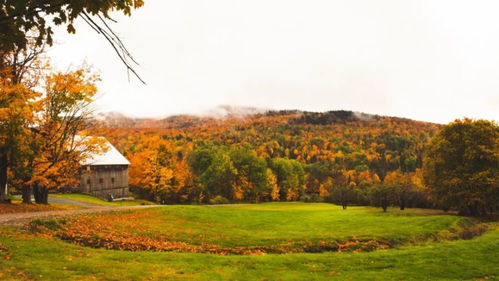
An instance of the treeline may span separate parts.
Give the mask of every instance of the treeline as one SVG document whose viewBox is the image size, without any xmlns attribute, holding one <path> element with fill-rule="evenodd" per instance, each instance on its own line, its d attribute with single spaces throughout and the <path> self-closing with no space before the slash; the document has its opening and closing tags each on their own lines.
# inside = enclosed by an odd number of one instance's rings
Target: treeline
<svg viewBox="0 0 499 281">
<path fill-rule="evenodd" d="M 433 207 L 428 199 L 426 190 L 421 183 L 420 172 L 404 173 L 395 170 L 387 174 L 383 180 L 369 171 L 335 170 L 326 163 L 319 162 L 311 164 L 304 164 L 294 159 L 282 158 L 262 158 L 246 147 L 205 146 L 192 150 L 187 156 L 186 171 L 176 170 L 170 168 L 174 161 L 179 161 L 166 144 L 160 144 L 156 152 L 152 162 L 142 163 L 138 169 L 132 168 L 131 174 L 136 191 L 150 200 L 165 203 L 185 203 L 189 202 L 204 203 L 256 202 L 283 201 L 330 202 L 341 205 L 345 208 L 349 205 L 371 205 L 386 208 L 391 205 L 396 205 L 403 209 L 407 207 Z"/>
<path fill-rule="evenodd" d="M 327 201 L 345 205 L 363 205 L 370 204 L 378 206 L 398 205 L 402 208 L 409 207 L 432 207 L 422 182 L 420 169 L 425 145 L 438 129 L 438 125 L 398 118 L 356 114 L 346 112 L 310 113 L 306 115 L 294 111 L 262 114 L 241 118 L 229 118 L 186 128 L 182 122 L 180 128 L 173 127 L 170 121 L 168 129 L 138 129 L 108 128 L 101 131 L 132 163 L 130 170 L 130 180 L 133 190 L 141 196 L 158 202 L 175 203 L 265 202 L 270 201 Z M 314 117 L 328 122 L 314 121 Z"/>
</svg>

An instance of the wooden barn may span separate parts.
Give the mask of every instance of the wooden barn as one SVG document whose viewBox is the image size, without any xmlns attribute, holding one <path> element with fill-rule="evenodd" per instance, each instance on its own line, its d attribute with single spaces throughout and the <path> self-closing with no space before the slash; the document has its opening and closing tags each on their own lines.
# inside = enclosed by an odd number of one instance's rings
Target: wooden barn
<svg viewBox="0 0 499 281">
<path fill-rule="evenodd" d="M 108 148 L 106 152 L 94 155 L 82 163 L 82 171 L 80 175 L 80 185 L 79 189 L 84 193 L 90 194 L 90 195 L 106 199 L 111 195 L 115 198 L 121 198 L 129 196 L 128 169 L 130 163 L 113 145 L 106 140 L 106 144 Z"/>
</svg>

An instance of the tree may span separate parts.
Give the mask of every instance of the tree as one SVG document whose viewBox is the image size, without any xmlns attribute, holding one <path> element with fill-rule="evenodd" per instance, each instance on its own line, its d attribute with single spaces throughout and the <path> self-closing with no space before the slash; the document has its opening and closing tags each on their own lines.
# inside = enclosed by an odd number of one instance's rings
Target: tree
<svg viewBox="0 0 499 281">
<path fill-rule="evenodd" d="M 268 182 L 267 175 L 267 165 L 264 159 L 257 157 L 256 153 L 253 152 L 246 148 L 231 149 L 230 156 L 234 166 L 237 171 L 236 186 L 241 194 L 238 199 L 243 199 L 254 202 L 258 202 L 264 199 L 268 199 L 271 192 Z"/>
<path fill-rule="evenodd" d="M 48 191 L 77 183 L 76 176 L 83 161 L 94 153 L 99 153 L 103 147 L 104 140 L 93 137 L 85 136 L 84 131 L 90 127 L 91 110 L 90 106 L 97 91 L 95 83 L 99 80 L 98 76 L 92 75 L 89 70 L 82 69 L 71 72 L 50 74 L 46 79 L 43 97 L 40 101 L 41 111 L 36 113 L 35 129 L 32 134 L 32 138 L 38 142 L 39 146 L 35 156 L 29 166 L 33 166 L 33 175 L 27 184 L 34 185 L 35 202 L 47 204 Z"/>
<path fill-rule="evenodd" d="M 237 185 L 236 181 L 237 177 L 237 171 L 227 151 L 222 147 L 209 146 L 211 147 L 200 148 L 193 151 L 190 153 L 188 161 L 190 166 L 197 179 L 197 183 L 203 194 L 204 200 L 206 202 L 218 195 L 219 195 L 227 199 L 237 199 Z"/>
<path fill-rule="evenodd" d="M 316 162 L 306 166 L 305 169 L 308 175 L 307 178 L 307 191 L 306 189 L 307 194 L 317 194 L 321 196 L 327 195 L 328 191 L 324 183 L 331 179 L 332 173 L 333 168 L 331 167 L 330 163 L 326 162 Z"/>
<path fill-rule="evenodd" d="M 0 202 L 4 201 L 6 185 L 8 181 L 7 172 L 9 170 L 14 173 L 15 177 L 26 180 L 31 176 L 32 168 L 25 165 L 30 161 L 24 161 L 28 158 L 32 159 L 34 155 L 33 150 L 34 147 L 33 138 L 29 137 L 32 130 L 37 104 L 34 100 L 39 97 L 39 94 L 33 90 L 38 85 L 42 75 L 41 72 L 46 69 L 47 63 L 43 61 L 40 57 L 44 50 L 43 46 L 37 46 L 33 40 L 30 39 L 28 49 L 15 48 L 14 50 L 6 52 L 0 50 Z M 30 199 L 29 188 L 23 187 L 23 203 L 31 203 Z"/>
<path fill-rule="evenodd" d="M 73 24 L 77 18 L 81 18 L 109 42 L 127 68 L 140 79 L 131 65 L 130 61 L 135 62 L 130 54 L 120 39 L 106 22 L 112 20 L 110 13 L 114 11 L 118 11 L 130 16 L 132 9 L 140 8 L 143 4 L 143 0 L 119 0 L 97 1 L 71 0 L 49 0 L 37 1 L 15 0 L 5 0 L 0 3 L 0 52 L 8 52 L 17 49 L 26 49 L 29 41 L 33 37 L 36 41 L 36 45 L 40 46 L 45 44 L 52 45 L 53 41 L 53 27 L 61 25 L 66 25 L 68 33 L 75 33 L 76 30 Z"/>
<path fill-rule="evenodd" d="M 277 183 L 277 178 L 270 168 L 268 168 L 266 172 L 267 176 L 268 183 L 271 190 L 271 200 L 274 201 L 278 201 L 280 200 L 280 196 L 279 187 Z"/>
<path fill-rule="evenodd" d="M 343 209 L 347 209 L 347 206 L 351 204 L 355 201 L 357 196 L 356 185 L 354 181 L 354 170 L 343 170 L 335 177 L 330 195 L 328 198 L 333 203 L 341 205 Z"/>
<path fill-rule="evenodd" d="M 424 183 L 423 177 L 423 173 L 422 169 L 416 169 L 416 171 L 412 174 L 411 178 L 412 188 L 413 192 L 411 198 L 411 204 L 416 207 L 423 208 L 432 208 L 437 207 L 430 199 L 428 187 Z M 444 206 L 440 206 L 444 211 L 448 210 Z"/>
<path fill-rule="evenodd" d="M 390 172 L 385 176 L 384 181 L 384 185 L 389 188 L 390 188 L 393 193 L 393 198 L 395 202 L 399 206 L 400 210 L 405 210 L 405 209 L 409 202 L 408 202 L 412 196 L 413 190 L 412 182 L 412 178 L 410 174 L 403 174 L 400 170 Z"/>
<path fill-rule="evenodd" d="M 34 119 L 33 103 L 29 101 L 36 97 L 36 93 L 19 84 L 12 84 L 11 81 L 0 76 L 0 202 L 5 202 L 5 191 L 8 179 L 8 169 L 12 167 L 13 163 L 22 163 L 22 158 L 20 154 L 29 153 L 26 144 L 29 139 L 29 131 L 27 124 Z"/>
<path fill-rule="evenodd" d="M 356 198 L 356 192 L 354 183 L 352 182 L 351 184 L 347 185 L 334 185 L 330 194 L 329 198 L 331 198 L 331 202 L 342 206 L 343 209 L 346 210 L 348 206 L 354 202 Z"/>
<path fill-rule="evenodd" d="M 167 142 L 157 137 L 153 137 L 145 140 L 145 144 L 146 149 L 136 153 L 130 158 L 132 164 L 129 171 L 131 180 L 130 184 L 145 190 L 151 196 L 150 199 L 159 202 L 161 201 L 176 202 L 176 193 L 174 189 L 173 152 L 173 147 Z"/>
<path fill-rule="evenodd" d="M 393 200 L 393 190 L 391 187 L 384 185 L 379 184 L 375 184 L 371 189 L 370 191 L 370 195 L 371 203 L 373 206 L 380 207 L 382 208 L 384 212 L 386 212 L 388 207 L 392 204 Z"/>
<path fill-rule="evenodd" d="M 270 166 L 277 177 L 277 183 L 279 187 L 280 194 L 279 197 L 282 200 L 293 201 L 297 200 L 301 196 L 305 186 L 305 173 L 303 167 L 301 163 L 295 160 L 284 158 L 276 158 L 271 160 L 272 161 Z"/>
<path fill-rule="evenodd" d="M 210 199 L 217 195 L 220 195 L 228 199 L 234 199 L 235 195 L 234 188 L 236 184 L 235 181 L 236 181 L 237 171 L 233 164 L 230 156 L 224 153 L 219 149 L 215 154 L 213 161 L 206 171 L 199 177 L 204 187 L 206 194 L 207 199 Z"/>
<path fill-rule="evenodd" d="M 475 216 L 484 215 L 498 209 L 499 205 L 499 126 L 494 121 L 464 119 L 455 121 L 447 125 L 432 139 L 425 156 L 423 164 L 423 174 L 425 183 L 430 189 L 435 200 L 441 204 L 458 209 L 461 215 L 470 215 Z"/>
</svg>

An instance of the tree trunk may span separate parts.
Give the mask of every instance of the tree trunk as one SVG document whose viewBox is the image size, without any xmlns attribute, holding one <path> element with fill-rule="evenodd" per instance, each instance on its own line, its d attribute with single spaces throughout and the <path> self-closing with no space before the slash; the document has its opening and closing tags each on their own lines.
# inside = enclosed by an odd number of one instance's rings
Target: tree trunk
<svg viewBox="0 0 499 281">
<path fill-rule="evenodd" d="M 5 148 L 1 146 L 0 151 L 0 203 L 4 203 L 6 200 L 7 179 L 7 172 L 8 162 L 7 155 L 5 152 Z"/>
<path fill-rule="evenodd" d="M 37 204 L 48 204 L 48 189 L 42 187 L 38 187 L 36 185 L 33 189 L 34 193 L 35 201 Z"/>
<path fill-rule="evenodd" d="M 48 204 L 48 189 L 44 188 L 42 188 L 42 204 Z"/>
<path fill-rule="evenodd" d="M 31 186 L 27 185 L 24 185 L 22 191 L 22 202 L 25 204 L 29 204 L 33 203 L 31 201 L 32 190 Z"/>
<path fill-rule="evenodd" d="M 383 210 L 383 212 L 386 212 L 389 204 L 389 201 L 386 197 L 382 199 L 381 206 Z"/>
<path fill-rule="evenodd" d="M 34 186 L 33 189 L 33 193 L 35 200 L 36 203 L 38 204 L 42 204 L 42 199 L 41 190 L 42 188 L 38 186 Z"/>
</svg>

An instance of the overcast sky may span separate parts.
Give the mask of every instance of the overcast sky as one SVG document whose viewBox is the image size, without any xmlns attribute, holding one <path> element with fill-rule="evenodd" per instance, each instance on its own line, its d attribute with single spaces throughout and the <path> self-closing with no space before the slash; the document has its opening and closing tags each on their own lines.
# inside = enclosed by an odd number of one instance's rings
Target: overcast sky
<svg viewBox="0 0 499 281">
<path fill-rule="evenodd" d="M 129 83 L 125 69 L 107 42 L 83 23 L 77 24 L 77 35 L 68 35 L 63 31 L 56 34 L 57 43 L 50 51 L 54 66 L 62 70 L 79 65 L 85 60 L 101 73 L 103 81 L 100 85 L 101 95 L 96 105 L 99 111 L 118 111 L 136 116 L 163 116 L 181 113 L 198 113 L 223 105 L 250 106 L 273 109 L 297 109 L 320 111 L 343 109 L 445 123 L 461 117 L 499 119 L 499 1 L 416 0 L 412 1 L 389 0 L 301 0 L 146 0 L 145 6 L 129 17 L 116 16 L 118 23 L 112 25 L 141 64 L 137 69 L 148 85 L 143 85 L 132 77 Z"/>
</svg>

